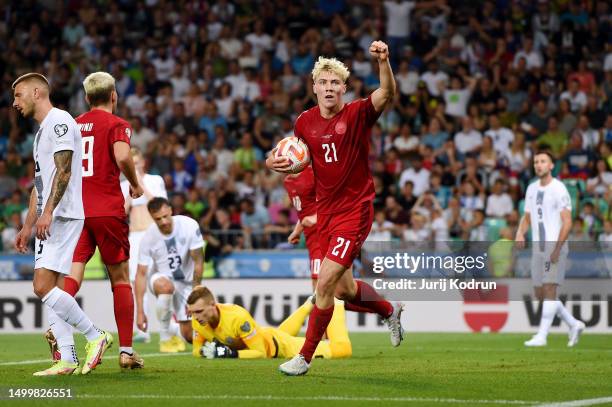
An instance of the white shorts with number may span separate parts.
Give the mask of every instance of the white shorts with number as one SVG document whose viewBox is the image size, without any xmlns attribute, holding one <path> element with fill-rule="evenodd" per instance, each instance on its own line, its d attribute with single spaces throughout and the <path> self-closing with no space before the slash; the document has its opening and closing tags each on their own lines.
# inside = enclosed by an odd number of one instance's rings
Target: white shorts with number
<svg viewBox="0 0 612 407">
<path fill-rule="evenodd" d="M 544 284 L 553 284 L 562 285 L 564 280 L 568 254 L 567 249 L 562 249 L 557 263 L 550 262 L 550 250 L 540 251 L 536 248 L 533 249 L 531 261 L 531 272 L 533 285 L 537 287 L 541 286 Z"/>
<path fill-rule="evenodd" d="M 171 281 L 174 286 L 173 303 L 173 310 L 177 321 L 189 321 L 192 319 L 188 317 L 187 308 L 187 299 L 192 290 L 192 282 L 176 281 L 170 276 L 159 273 L 153 273 L 149 279 L 149 288 L 152 293 L 155 294 L 153 287 L 155 282 L 156 281 L 161 278 L 166 278 Z"/>
<path fill-rule="evenodd" d="M 84 223 L 84 219 L 74 219 L 59 217 L 53 217 L 50 228 L 50 235 L 46 240 L 42 241 L 36 238 L 34 251 L 35 259 L 34 269 L 43 268 L 57 272 L 66 275 L 70 274 L 72 260 L 74 251 L 80 237 Z"/>
</svg>

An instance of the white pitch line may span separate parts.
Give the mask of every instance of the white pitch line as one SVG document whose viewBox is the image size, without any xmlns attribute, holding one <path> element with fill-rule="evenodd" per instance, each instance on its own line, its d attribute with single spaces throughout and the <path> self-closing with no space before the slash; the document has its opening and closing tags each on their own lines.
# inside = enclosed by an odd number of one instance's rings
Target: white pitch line
<svg viewBox="0 0 612 407">
<path fill-rule="evenodd" d="M 263 395 L 155 395 L 150 394 L 132 395 L 105 395 L 83 394 L 81 395 L 76 395 L 76 398 L 91 399 L 172 399 L 199 400 L 248 400 L 252 401 L 256 400 L 271 401 L 337 401 L 360 402 L 410 402 L 421 403 L 425 402 L 442 403 L 467 404 L 490 404 L 513 405 L 531 405 L 542 402 L 536 401 L 512 400 L 489 400 L 467 399 L 443 398 L 400 397 L 367 397 L 345 396 L 285 396 Z"/>
<path fill-rule="evenodd" d="M 541 404 L 536 407 L 576 407 L 589 406 L 607 403 L 612 403 L 612 397 L 604 397 L 600 398 L 588 399 L 562 402 L 557 402 Z"/>
<path fill-rule="evenodd" d="M 38 364 L 47 362 L 51 362 L 49 358 L 46 359 L 30 360 L 10 362 L 4 362 L 0 363 L 0 366 L 29 365 L 34 364 Z M 140 357 L 161 357 L 176 356 L 191 355 L 191 352 L 181 352 L 177 353 L 159 353 L 141 354 Z"/>
<path fill-rule="evenodd" d="M 418 346 L 404 349 L 407 352 L 420 352 L 425 351 L 434 352 L 432 351 L 445 353 L 450 350 L 454 352 L 458 351 L 475 352 L 523 352 L 527 351 L 535 353 L 543 352 L 560 353 L 588 352 L 607 353 L 612 353 L 612 349 L 606 349 L 580 348 L 580 344 L 573 348 L 529 348 L 522 346 L 518 346 L 515 348 L 497 348 L 493 347 L 487 348 L 471 348 L 467 347 L 459 348 L 455 347 L 447 349 Z M 368 347 L 369 349 L 388 348 L 387 345 L 373 345 Z"/>
</svg>

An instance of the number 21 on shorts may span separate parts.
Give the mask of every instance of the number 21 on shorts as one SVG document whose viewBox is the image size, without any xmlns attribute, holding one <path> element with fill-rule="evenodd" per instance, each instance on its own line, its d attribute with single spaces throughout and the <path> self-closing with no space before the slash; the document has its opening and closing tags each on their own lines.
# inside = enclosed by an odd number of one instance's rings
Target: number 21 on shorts
<svg viewBox="0 0 612 407">
<path fill-rule="evenodd" d="M 337 237 L 337 242 L 336 246 L 332 249 L 331 254 L 340 258 L 343 259 L 345 256 L 351 243 L 351 241 L 342 237 Z"/>
</svg>

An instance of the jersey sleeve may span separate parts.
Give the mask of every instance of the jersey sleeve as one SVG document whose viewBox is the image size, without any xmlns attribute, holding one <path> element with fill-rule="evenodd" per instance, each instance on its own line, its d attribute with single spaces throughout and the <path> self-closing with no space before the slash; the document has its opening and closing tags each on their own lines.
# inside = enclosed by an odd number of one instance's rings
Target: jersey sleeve
<svg viewBox="0 0 612 407">
<path fill-rule="evenodd" d="M 558 200 L 557 205 L 561 210 L 566 209 L 570 211 L 572 210 L 572 207 L 571 198 L 567 189 L 562 183 L 559 189 Z"/>
<path fill-rule="evenodd" d="M 366 127 L 373 127 L 382 112 L 377 112 L 374 107 L 371 99 L 371 95 L 364 99 L 359 101 L 360 106 L 359 107 L 360 114 L 365 120 Z"/>
<path fill-rule="evenodd" d="M 204 246 L 204 242 L 202 236 L 199 224 L 195 221 L 193 219 L 189 219 L 194 222 L 190 222 L 192 225 L 192 229 L 190 233 L 190 237 L 189 250 L 194 250 L 202 248 Z"/>
<path fill-rule="evenodd" d="M 302 128 L 302 124 L 305 119 L 304 113 L 303 113 L 299 115 L 295 121 L 294 128 L 294 136 L 300 139 L 306 143 L 307 143 L 307 141 L 303 136 Z"/>
<path fill-rule="evenodd" d="M 57 118 L 51 125 L 48 131 L 48 136 L 52 143 L 54 153 L 61 151 L 75 151 L 75 138 L 80 139 L 80 131 L 76 123 L 71 117 L 69 120 L 63 116 Z M 79 133 L 79 138 L 75 137 L 75 133 Z"/>
<path fill-rule="evenodd" d="M 192 355 L 196 357 L 200 357 L 200 350 L 204 343 L 210 341 L 214 339 L 210 333 L 205 330 L 203 326 L 194 319 L 192 319 L 193 338 L 192 347 Z"/>
<path fill-rule="evenodd" d="M 237 314 L 237 316 L 234 322 L 234 332 L 236 337 L 240 337 L 247 347 L 249 349 L 242 350 L 238 352 L 239 358 L 266 358 L 267 356 L 264 336 L 257 328 L 256 324 L 253 318 L 247 310 L 241 308 L 241 312 Z"/>
<path fill-rule="evenodd" d="M 122 121 L 115 124 L 109 131 L 109 141 L 112 145 L 116 142 L 121 141 L 130 144 L 130 140 L 132 132 L 132 130 L 128 123 Z"/>
<path fill-rule="evenodd" d="M 527 189 L 525 197 L 525 202 L 524 211 L 526 214 L 530 214 L 532 211 L 532 188 L 529 186 Z"/>
</svg>

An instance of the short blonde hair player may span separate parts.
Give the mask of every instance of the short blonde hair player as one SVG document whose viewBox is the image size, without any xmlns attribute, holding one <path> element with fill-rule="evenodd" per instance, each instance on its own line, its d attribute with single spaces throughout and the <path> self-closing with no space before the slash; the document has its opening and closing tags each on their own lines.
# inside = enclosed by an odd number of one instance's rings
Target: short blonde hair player
<svg viewBox="0 0 612 407">
<path fill-rule="evenodd" d="M 50 100 L 50 86 L 46 78 L 38 73 L 28 73 L 17 78 L 12 85 L 14 96 L 13 107 L 26 118 L 32 118 L 41 125 L 36 134 L 33 147 L 35 167 L 35 184 L 31 194 L 27 215 L 23 226 L 15 238 L 15 248 L 22 253 L 27 252 L 32 229 L 36 225 L 34 277 L 33 282 L 34 292 L 47 308 L 49 323 L 57 340 L 61 359 L 48 369 L 33 373 L 36 376 L 70 375 L 79 367 L 72 331 L 74 327 L 88 339 L 86 360 L 81 372 L 86 375 L 99 364 L 105 351 L 113 343 L 112 335 L 97 328 L 83 311 L 73 297 L 60 288 L 60 275 L 70 273 L 71 256 L 65 254 L 73 252 L 83 228 L 84 214 L 81 196 L 82 171 L 81 150 L 81 134 L 75 121 L 68 112 L 53 107 Z"/>
</svg>

